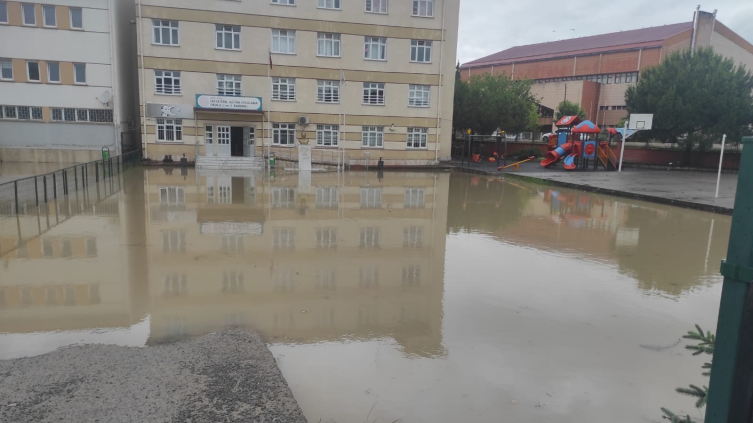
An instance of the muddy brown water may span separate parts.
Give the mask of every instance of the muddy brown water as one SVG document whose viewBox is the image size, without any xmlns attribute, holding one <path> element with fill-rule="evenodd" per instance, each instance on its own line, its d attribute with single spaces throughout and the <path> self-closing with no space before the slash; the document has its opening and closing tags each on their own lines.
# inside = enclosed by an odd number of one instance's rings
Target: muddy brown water
<svg viewBox="0 0 753 423">
<path fill-rule="evenodd" d="M 659 406 L 698 415 L 691 400 L 673 392 L 676 386 L 708 383 L 700 374 L 703 357 L 692 357 L 677 340 L 695 324 L 714 329 L 722 281 L 717 269 L 725 254 L 731 219 L 725 216 L 570 190 L 458 173 L 315 173 L 309 178 L 293 173 L 229 173 L 174 169 L 136 169 L 126 172 L 98 196 L 81 193 L 20 214 L 0 216 L 0 359 L 42 354 L 67 345 L 89 343 L 147 346 L 235 327 L 255 328 L 266 340 L 306 417 L 312 422 L 482 422 L 521 421 L 614 422 L 661 421 Z"/>
</svg>

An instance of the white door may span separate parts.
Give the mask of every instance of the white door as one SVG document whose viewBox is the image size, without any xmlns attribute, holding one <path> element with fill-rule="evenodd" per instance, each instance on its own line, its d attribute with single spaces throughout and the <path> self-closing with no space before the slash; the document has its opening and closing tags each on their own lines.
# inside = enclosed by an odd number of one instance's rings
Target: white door
<svg viewBox="0 0 753 423">
<path fill-rule="evenodd" d="M 214 156 L 214 138 L 213 127 L 208 124 L 205 128 L 205 156 Z"/>
<path fill-rule="evenodd" d="M 218 198 L 218 204 L 232 204 L 232 178 L 225 176 L 219 176 L 217 179 L 217 184 L 218 192 L 217 190 Z"/>
<path fill-rule="evenodd" d="M 251 126 L 244 128 L 245 141 L 244 150 L 244 156 L 249 157 L 255 157 L 255 127 Z"/>
<path fill-rule="evenodd" d="M 231 128 L 228 126 L 216 126 L 217 132 L 217 156 L 231 156 L 231 147 L 230 143 L 231 139 Z"/>
</svg>

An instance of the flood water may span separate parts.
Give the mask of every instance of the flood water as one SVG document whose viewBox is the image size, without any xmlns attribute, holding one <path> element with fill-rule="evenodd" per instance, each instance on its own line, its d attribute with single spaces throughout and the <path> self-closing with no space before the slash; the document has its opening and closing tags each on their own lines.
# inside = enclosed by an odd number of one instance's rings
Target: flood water
<svg viewBox="0 0 753 423">
<path fill-rule="evenodd" d="M 692 399 L 675 394 L 674 387 L 708 382 L 700 374 L 704 357 L 692 357 L 677 340 L 696 324 L 714 330 L 721 288 L 719 263 L 726 253 L 730 217 L 577 191 L 458 173 L 315 173 L 309 178 L 293 173 L 276 174 L 137 168 L 123 174 L 97 197 L 82 195 L 52 202 L 40 212 L 0 216 L 0 359 L 42 354 L 63 346 L 88 342 L 146 347 L 234 327 L 257 329 L 267 342 L 309 422 L 513 422 L 660 422 L 660 406 L 697 415 Z"/>
</svg>

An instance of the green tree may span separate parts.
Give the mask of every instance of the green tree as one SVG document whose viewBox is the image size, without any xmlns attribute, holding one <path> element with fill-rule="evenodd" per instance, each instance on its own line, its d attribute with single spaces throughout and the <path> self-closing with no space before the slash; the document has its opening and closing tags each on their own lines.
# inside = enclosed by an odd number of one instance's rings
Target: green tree
<svg viewBox="0 0 753 423">
<path fill-rule="evenodd" d="M 533 81 L 529 79 L 511 79 L 504 75 L 495 75 L 486 74 L 482 76 L 474 76 L 467 82 L 456 80 L 454 106 L 453 127 L 457 130 L 463 131 L 470 128 L 476 134 L 492 134 L 497 128 L 501 128 L 508 133 L 512 134 L 532 129 L 538 125 L 538 116 L 537 100 L 531 92 Z"/>
<path fill-rule="evenodd" d="M 557 121 L 564 116 L 577 116 L 584 120 L 588 117 L 585 111 L 580 105 L 570 101 L 564 100 L 558 104 L 557 108 L 555 112 L 555 120 Z"/>
<path fill-rule="evenodd" d="M 690 331 L 682 338 L 697 341 L 697 345 L 686 345 L 685 348 L 693 352 L 693 355 L 707 354 L 713 356 L 715 344 L 715 335 L 708 331 L 705 333 L 699 325 L 696 325 L 697 332 Z M 676 392 L 696 399 L 695 405 L 699 410 L 706 405 L 708 396 L 708 386 L 700 387 L 696 385 L 690 384 L 687 388 L 683 387 L 676 388 Z M 664 418 L 669 420 L 672 423 L 695 423 L 688 415 L 683 417 L 663 407 L 661 409 L 664 414 Z M 707 371 L 702 372 L 702 376 L 710 376 L 711 362 L 707 362 L 701 367 Z"/>
<path fill-rule="evenodd" d="M 704 140 L 721 139 L 721 135 L 726 133 L 729 139 L 738 139 L 753 121 L 753 74 L 742 66 L 736 66 L 734 61 L 714 53 L 711 48 L 701 48 L 694 53 L 689 50 L 674 52 L 660 64 L 642 71 L 639 81 L 627 89 L 625 97 L 629 113 L 650 113 L 654 114 L 652 131 L 646 135 L 668 142 L 682 141 L 686 151 L 684 164 L 689 165 L 691 149 Z"/>
</svg>

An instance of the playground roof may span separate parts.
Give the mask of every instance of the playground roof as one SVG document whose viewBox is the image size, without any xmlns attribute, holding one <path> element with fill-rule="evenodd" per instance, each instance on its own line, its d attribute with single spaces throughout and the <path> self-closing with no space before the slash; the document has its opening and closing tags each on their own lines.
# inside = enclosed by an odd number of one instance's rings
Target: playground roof
<svg viewBox="0 0 753 423">
<path fill-rule="evenodd" d="M 555 124 L 555 126 L 559 127 L 566 126 L 572 126 L 577 125 L 582 122 L 582 119 L 577 116 L 564 116 L 558 120 Z"/>
<path fill-rule="evenodd" d="M 664 40 L 685 31 L 692 29 L 693 22 L 680 23 L 598 35 L 513 47 L 479 59 L 463 64 L 461 68 L 502 64 L 515 62 L 539 60 L 578 54 L 592 54 L 609 51 L 641 48 L 660 47 Z"/>
<path fill-rule="evenodd" d="M 589 120 L 585 120 L 573 128 L 572 133 L 600 133 L 601 131 L 599 127 Z"/>
</svg>

